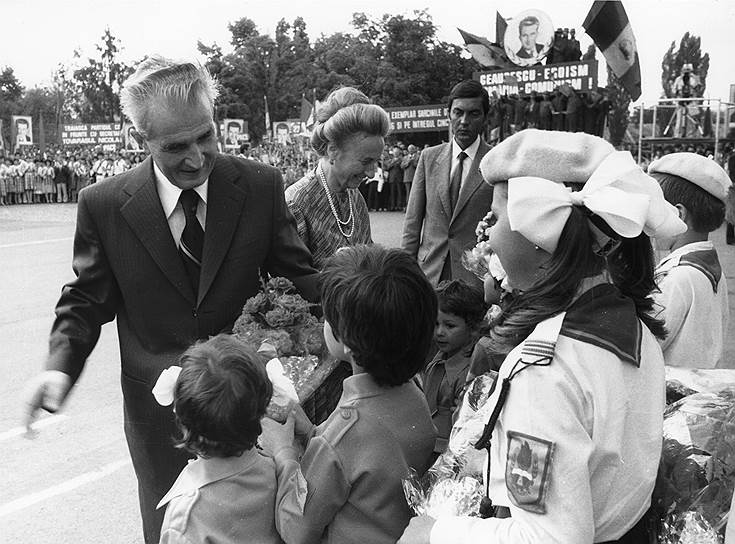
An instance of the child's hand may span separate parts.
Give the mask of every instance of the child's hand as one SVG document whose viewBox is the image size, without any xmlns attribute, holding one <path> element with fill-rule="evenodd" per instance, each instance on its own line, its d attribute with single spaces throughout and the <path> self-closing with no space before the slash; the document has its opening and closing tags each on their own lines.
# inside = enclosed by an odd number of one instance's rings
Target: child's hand
<svg viewBox="0 0 735 544">
<path fill-rule="evenodd" d="M 273 457 L 283 450 L 289 448 L 293 448 L 294 432 L 294 417 L 291 412 L 284 423 L 281 424 L 267 417 L 261 419 L 261 424 L 263 431 L 259 440 L 261 445 L 266 452 Z"/>
<path fill-rule="evenodd" d="M 294 404 L 290 416 L 294 421 L 294 432 L 296 436 L 303 437 L 310 437 L 315 426 L 308 418 L 300 404 Z"/>
</svg>

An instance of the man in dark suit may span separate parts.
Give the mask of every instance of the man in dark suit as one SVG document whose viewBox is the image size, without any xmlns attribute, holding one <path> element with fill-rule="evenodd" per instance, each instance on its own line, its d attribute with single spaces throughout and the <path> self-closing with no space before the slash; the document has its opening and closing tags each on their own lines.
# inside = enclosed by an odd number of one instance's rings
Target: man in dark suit
<svg viewBox="0 0 735 544">
<path fill-rule="evenodd" d="M 81 191 L 79 199 L 73 263 L 76 279 L 65 286 L 57 305 L 46 369 L 30 384 L 26 410 L 29 425 L 40 408 L 57 411 L 82 371 L 85 361 L 97 342 L 101 325 L 117 318 L 121 357 L 121 380 L 124 402 L 125 432 L 138 483 L 145 542 L 157 543 L 164 511 L 155 508 L 186 462 L 187 455 L 171 446 L 175 428 L 171 408 L 157 405 L 151 391 L 161 371 L 172 365 L 191 343 L 230 328 L 247 298 L 257 293 L 262 272 L 290 278 L 307 298 L 317 298 L 316 273 L 285 204 L 281 174 L 276 169 L 257 163 L 219 154 L 213 112 L 216 87 L 209 73 L 200 66 L 155 57 L 145 60 L 126 83 L 121 97 L 125 114 L 133 121 L 137 136 L 152 154 L 138 167 Z"/>
<path fill-rule="evenodd" d="M 516 57 L 524 59 L 529 59 L 536 58 L 543 49 L 543 45 L 536 43 L 538 38 L 538 31 L 540 23 L 537 17 L 533 16 L 528 16 L 521 20 L 519 24 L 519 38 L 521 42 L 521 48 L 516 53 Z"/>
<path fill-rule="evenodd" d="M 475 230 L 478 223 L 490 210 L 493 189 L 483 181 L 479 171 L 480 161 L 490 148 L 481 136 L 490 107 L 488 93 L 478 81 L 466 80 L 459 83 L 452 89 L 449 99 L 449 117 L 453 138 L 452 143 L 445 143 L 426 149 L 421 153 L 414 177 L 403 227 L 402 248 L 418 259 L 420 266 L 431 283 L 436 286 L 442 280 L 460 278 L 479 284 L 479 280 L 460 263 L 464 250 L 472 248 L 476 239 Z"/>
</svg>

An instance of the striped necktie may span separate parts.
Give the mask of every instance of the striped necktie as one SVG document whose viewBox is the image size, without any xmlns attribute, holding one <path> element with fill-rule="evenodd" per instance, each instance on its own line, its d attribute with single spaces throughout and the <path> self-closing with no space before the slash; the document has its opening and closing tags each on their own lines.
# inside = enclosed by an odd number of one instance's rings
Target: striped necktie
<svg viewBox="0 0 735 544">
<path fill-rule="evenodd" d="M 199 201 L 199 197 L 194 189 L 181 191 L 180 200 L 186 219 L 186 224 L 181 237 L 179 248 L 179 252 L 183 260 L 187 272 L 190 278 L 195 294 L 197 293 L 201 267 L 202 253 L 204 238 L 204 232 L 196 216 L 197 208 Z"/>
</svg>

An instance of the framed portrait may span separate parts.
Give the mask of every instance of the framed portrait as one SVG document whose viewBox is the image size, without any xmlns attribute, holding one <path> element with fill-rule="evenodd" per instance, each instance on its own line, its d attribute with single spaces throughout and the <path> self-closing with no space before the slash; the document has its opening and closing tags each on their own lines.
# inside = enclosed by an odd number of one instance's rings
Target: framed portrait
<svg viewBox="0 0 735 544">
<path fill-rule="evenodd" d="M 238 149 L 241 143 L 247 140 L 245 133 L 245 124 L 243 119 L 224 119 L 223 123 L 224 125 L 224 145 L 225 149 Z"/>
<path fill-rule="evenodd" d="M 12 129 L 11 138 L 14 150 L 21 146 L 28 146 L 33 145 L 32 122 L 31 116 L 12 116 L 11 122 L 12 122 L 11 131 Z"/>
<path fill-rule="evenodd" d="M 508 25 L 504 35 L 503 44 L 508 58 L 518 66 L 530 66 L 536 64 L 547 55 L 552 46 L 554 37 L 554 26 L 549 16 L 541 10 L 532 9 L 523 11 L 508 21 Z"/>
</svg>

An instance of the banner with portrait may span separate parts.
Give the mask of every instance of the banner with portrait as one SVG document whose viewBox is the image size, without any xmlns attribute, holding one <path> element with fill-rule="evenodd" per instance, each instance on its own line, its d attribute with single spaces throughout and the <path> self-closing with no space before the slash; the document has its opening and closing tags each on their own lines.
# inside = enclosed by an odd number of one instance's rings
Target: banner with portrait
<svg viewBox="0 0 735 544">
<path fill-rule="evenodd" d="M 11 139 L 13 150 L 15 151 L 22 146 L 29 146 L 33 145 L 32 126 L 32 120 L 31 116 L 11 116 Z"/>
<path fill-rule="evenodd" d="M 230 150 L 239 149 L 241 144 L 249 141 L 248 126 L 247 122 L 243 119 L 223 119 L 223 132 L 224 148 Z"/>
<path fill-rule="evenodd" d="M 536 64 L 547 55 L 553 44 L 554 34 L 553 24 L 549 16 L 541 10 L 531 9 L 520 13 L 515 17 L 507 21 L 507 27 L 503 39 L 503 45 L 508 58 L 515 64 L 519 66 L 531 66 Z"/>
</svg>

